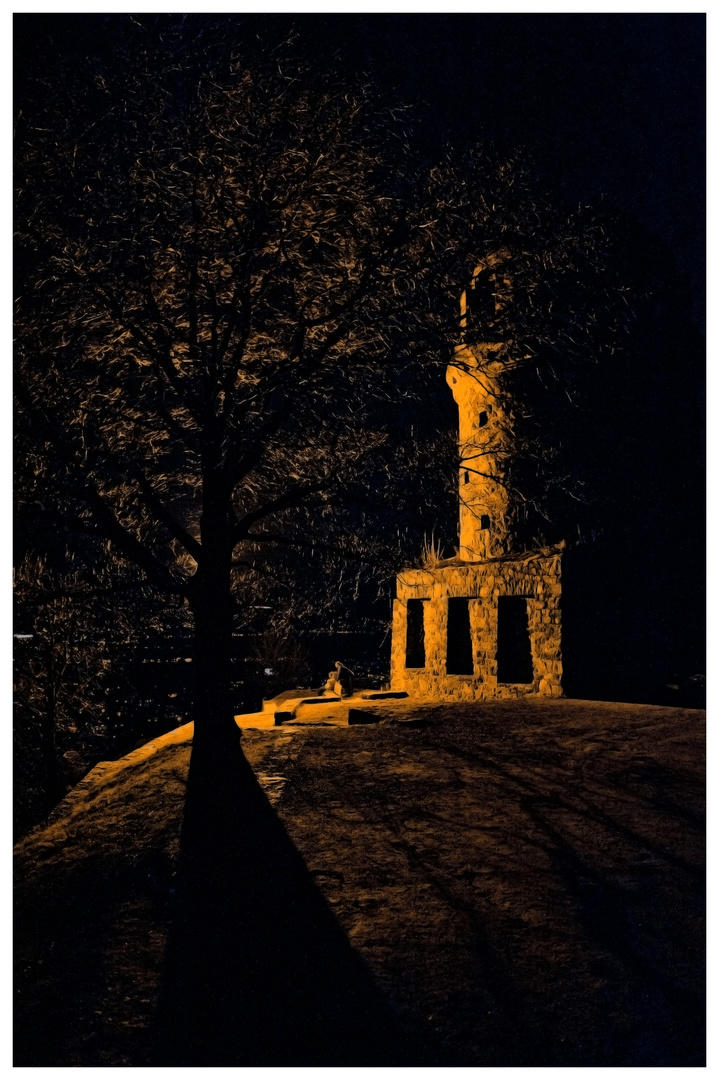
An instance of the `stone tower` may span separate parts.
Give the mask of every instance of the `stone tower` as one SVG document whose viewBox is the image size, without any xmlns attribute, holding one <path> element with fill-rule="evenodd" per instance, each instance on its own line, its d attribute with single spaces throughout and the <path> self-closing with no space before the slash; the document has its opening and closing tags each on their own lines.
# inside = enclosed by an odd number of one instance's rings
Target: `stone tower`
<svg viewBox="0 0 719 1080">
<path fill-rule="evenodd" d="M 507 547 L 507 520 L 509 508 L 508 492 L 503 483 L 507 448 L 497 381 L 501 366 L 498 362 L 483 364 L 480 368 L 472 351 L 466 345 L 457 350 L 457 362 L 447 368 L 447 379 L 458 407 L 460 464 L 459 475 L 459 557 L 468 561 L 504 554 Z"/>
<path fill-rule="evenodd" d="M 501 340 L 476 340 L 491 336 L 497 316 L 511 300 L 511 281 L 506 272 L 508 253 L 503 251 L 496 254 L 474 271 L 469 287 L 460 298 L 461 344 L 455 349 L 455 363 L 448 366 L 447 381 L 458 406 L 459 418 L 458 434 L 460 457 L 459 484 L 459 557 L 467 561 L 505 554 L 508 548 L 508 528 L 509 496 L 504 482 L 510 443 L 499 392 L 499 377 L 506 363 L 506 347 Z"/>
<path fill-rule="evenodd" d="M 397 579 L 397 596 L 393 608 L 391 688 L 432 698 L 464 700 L 537 694 L 561 696 L 561 557 L 564 546 L 513 553 L 510 526 L 511 501 L 506 481 L 507 465 L 512 452 L 511 439 L 499 389 L 500 376 L 508 361 L 504 342 L 491 339 L 494 320 L 504 306 L 511 303 L 511 277 L 507 252 L 499 252 L 477 268 L 459 306 L 462 340 L 447 371 L 447 380 L 459 410 L 459 545 L 456 557 L 401 572 Z"/>
</svg>

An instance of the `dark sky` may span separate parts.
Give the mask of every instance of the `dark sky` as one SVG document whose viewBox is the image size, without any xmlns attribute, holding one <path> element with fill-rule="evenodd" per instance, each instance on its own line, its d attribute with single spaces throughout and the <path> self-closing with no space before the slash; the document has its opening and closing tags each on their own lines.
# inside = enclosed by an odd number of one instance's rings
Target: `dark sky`
<svg viewBox="0 0 719 1080">
<path fill-rule="evenodd" d="M 298 20 L 302 35 L 311 36 L 318 51 L 339 50 L 351 67 L 366 68 L 419 110 L 428 142 L 471 143 L 486 134 L 499 143 L 530 145 L 547 177 L 570 200 L 594 200 L 602 195 L 669 244 L 680 270 L 691 274 L 696 288 L 703 289 L 704 220 L 705 24 L 704 15 L 580 15 L 454 15 L 305 16 Z"/>
<path fill-rule="evenodd" d="M 322 65 L 335 57 L 349 73 L 370 75 L 388 98 L 414 106 L 427 151 L 446 141 L 465 145 L 488 136 L 496 143 L 531 145 L 543 173 L 558 193 L 571 202 L 604 198 L 632 216 L 667 245 L 681 273 L 690 275 L 697 319 L 703 312 L 705 71 L 705 17 L 701 14 L 475 14 L 303 15 L 224 15 L 239 33 L 276 41 L 293 28 L 308 55 Z M 122 15 L 16 15 L 16 84 L 59 51 L 79 56 L 111 47 L 113 20 L 129 18 Z M 184 16 L 189 24 L 205 16 Z"/>
</svg>

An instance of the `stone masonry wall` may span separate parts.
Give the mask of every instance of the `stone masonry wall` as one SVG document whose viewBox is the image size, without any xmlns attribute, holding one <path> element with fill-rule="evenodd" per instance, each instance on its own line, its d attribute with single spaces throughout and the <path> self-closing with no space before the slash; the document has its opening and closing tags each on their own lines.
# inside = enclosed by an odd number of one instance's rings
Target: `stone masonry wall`
<svg viewBox="0 0 719 1080">
<path fill-rule="evenodd" d="M 404 690 L 414 695 L 439 699 L 468 700 L 525 696 L 530 693 L 552 696 L 561 696 L 562 661 L 561 654 L 561 552 L 561 548 L 516 557 L 442 566 L 432 570 L 413 569 L 402 572 L 397 578 L 397 598 L 394 603 L 391 666 L 391 685 L 393 690 Z M 500 596 L 526 596 L 534 681 L 525 684 L 499 683 L 497 676 L 497 643 L 498 601 Z M 474 675 L 447 675 L 447 602 L 450 597 L 468 598 Z M 407 601 L 412 598 L 424 599 L 425 668 L 406 668 Z"/>
<path fill-rule="evenodd" d="M 462 345 L 456 351 L 456 363 L 448 366 L 447 381 L 458 406 L 458 440 L 460 463 L 458 478 L 459 508 L 459 557 L 468 562 L 502 555 L 507 552 L 508 541 L 507 528 L 508 491 L 504 483 L 505 466 L 509 441 L 497 386 L 497 377 L 502 368 L 502 362 L 491 363 L 485 358 L 480 366 L 472 350 Z"/>
</svg>

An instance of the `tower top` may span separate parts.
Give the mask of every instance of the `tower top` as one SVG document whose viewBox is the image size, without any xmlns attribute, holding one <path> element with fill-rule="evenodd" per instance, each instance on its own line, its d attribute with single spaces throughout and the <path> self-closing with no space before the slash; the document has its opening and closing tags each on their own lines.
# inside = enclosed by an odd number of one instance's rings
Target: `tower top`
<svg viewBox="0 0 719 1080">
<path fill-rule="evenodd" d="M 501 326 L 502 314 L 512 302 L 512 281 L 509 269 L 510 254 L 508 249 L 501 248 L 476 265 L 467 289 L 460 296 L 460 326 L 462 343 L 468 348 L 482 352 L 495 352 L 505 344 Z"/>
</svg>

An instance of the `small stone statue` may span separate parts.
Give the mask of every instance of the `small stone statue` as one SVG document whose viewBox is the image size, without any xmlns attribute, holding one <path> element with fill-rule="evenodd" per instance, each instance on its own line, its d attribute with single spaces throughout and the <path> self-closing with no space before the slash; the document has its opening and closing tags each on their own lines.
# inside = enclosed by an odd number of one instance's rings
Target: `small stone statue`
<svg viewBox="0 0 719 1080">
<path fill-rule="evenodd" d="M 337 670 L 333 670 L 328 673 L 328 678 L 322 689 L 322 694 L 327 695 L 339 693 L 339 690 L 337 684 Z"/>
</svg>

